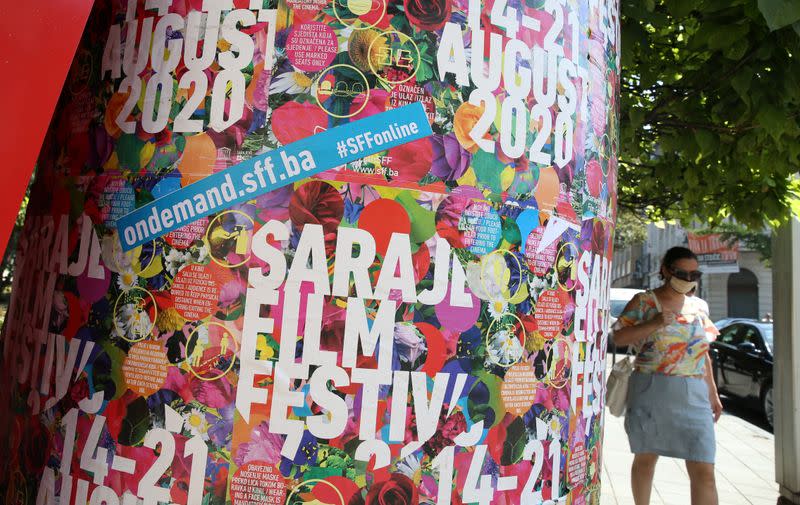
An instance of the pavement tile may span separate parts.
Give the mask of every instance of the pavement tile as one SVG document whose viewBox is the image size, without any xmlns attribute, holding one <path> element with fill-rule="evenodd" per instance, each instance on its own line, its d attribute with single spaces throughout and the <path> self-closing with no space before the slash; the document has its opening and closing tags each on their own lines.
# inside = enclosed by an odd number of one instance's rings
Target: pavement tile
<svg viewBox="0 0 800 505">
<path fill-rule="evenodd" d="M 751 505 L 774 505 L 777 503 L 777 499 L 775 498 L 770 499 L 766 498 L 751 498 L 750 501 Z"/>
<path fill-rule="evenodd" d="M 690 501 L 690 494 L 665 494 L 659 495 L 662 505 L 689 505 Z M 651 499 L 651 505 L 655 501 Z"/>
<path fill-rule="evenodd" d="M 737 483 L 735 486 L 738 491 L 749 499 L 771 499 L 776 502 L 778 494 L 777 485 L 774 489 L 766 486 L 752 486 L 750 485 Z"/>
</svg>

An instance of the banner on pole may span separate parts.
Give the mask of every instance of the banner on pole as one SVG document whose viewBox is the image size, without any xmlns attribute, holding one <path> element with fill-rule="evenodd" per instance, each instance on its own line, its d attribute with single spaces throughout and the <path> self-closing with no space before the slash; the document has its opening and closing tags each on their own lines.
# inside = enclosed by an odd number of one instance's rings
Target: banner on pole
<svg viewBox="0 0 800 505">
<path fill-rule="evenodd" d="M 724 240 L 721 234 L 703 234 L 687 233 L 690 249 L 697 254 L 700 267 L 702 271 L 710 274 L 715 273 L 734 273 L 739 271 L 739 240 Z"/>
</svg>

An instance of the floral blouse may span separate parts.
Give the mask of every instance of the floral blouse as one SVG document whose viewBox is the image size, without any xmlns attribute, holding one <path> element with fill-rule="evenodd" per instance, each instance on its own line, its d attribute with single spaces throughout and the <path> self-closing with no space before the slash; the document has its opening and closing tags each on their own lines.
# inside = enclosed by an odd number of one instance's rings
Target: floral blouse
<svg viewBox="0 0 800 505">
<path fill-rule="evenodd" d="M 690 376 L 703 375 L 710 342 L 714 340 L 719 333 L 704 308 L 704 304 L 697 298 L 687 297 L 676 322 L 658 330 L 638 344 L 640 349 L 636 357 L 635 370 L 642 373 L 658 373 L 667 375 Z M 634 299 L 635 307 L 622 313 L 612 328 L 616 330 L 638 324 L 656 317 L 660 310 L 656 295 L 651 291 L 638 294 Z"/>
</svg>

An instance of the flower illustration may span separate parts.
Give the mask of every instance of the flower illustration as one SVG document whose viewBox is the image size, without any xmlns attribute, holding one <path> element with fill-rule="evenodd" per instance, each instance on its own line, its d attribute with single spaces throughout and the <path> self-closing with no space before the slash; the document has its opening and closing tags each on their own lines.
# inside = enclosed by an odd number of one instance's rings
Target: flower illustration
<svg viewBox="0 0 800 505">
<path fill-rule="evenodd" d="M 277 140 L 284 145 L 310 136 L 325 130 L 328 126 L 328 117 L 325 111 L 315 104 L 308 102 L 299 103 L 290 101 L 280 106 L 272 112 L 271 120 L 272 130 Z M 303 121 L 297 121 L 297 118 L 303 118 Z"/>
<path fill-rule="evenodd" d="M 427 30 L 431 31 L 441 29 L 449 18 L 451 14 L 452 6 L 452 0 L 404 0 L 404 8 L 410 22 L 421 30 Z"/>
<path fill-rule="evenodd" d="M 311 89 L 313 82 L 305 73 L 298 71 L 288 71 L 274 77 L 270 83 L 270 94 L 279 94 L 283 93 L 294 94 L 309 93 Z"/>
<path fill-rule="evenodd" d="M 523 351 L 522 345 L 516 335 L 507 329 L 501 329 L 493 334 L 490 338 L 487 350 L 490 356 L 491 361 L 501 366 L 509 366 L 517 362 L 521 359 Z"/>
<path fill-rule="evenodd" d="M 443 180 L 452 181 L 461 178 L 469 167 L 472 160 L 472 154 L 461 146 L 455 134 L 448 134 L 446 135 L 434 135 L 431 139 L 433 150 L 433 163 L 431 169 L 431 173 Z"/>
<path fill-rule="evenodd" d="M 398 472 L 406 476 L 415 482 L 418 482 L 421 477 L 422 469 L 419 457 L 414 454 L 410 454 L 396 465 Z"/>
<path fill-rule="evenodd" d="M 127 270 L 120 273 L 117 279 L 117 284 L 120 289 L 124 292 L 129 292 L 132 288 L 138 284 L 138 276 L 131 271 Z"/>
<path fill-rule="evenodd" d="M 117 312 L 115 317 L 117 332 L 119 335 L 130 340 L 138 340 L 149 334 L 153 326 L 148 312 L 143 309 L 139 302 L 124 303 Z"/>
<path fill-rule="evenodd" d="M 487 308 L 490 315 L 493 319 L 499 319 L 503 317 L 507 312 L 508 307 L 508 303 L 502 299 L 498 300 L 496 299 L 489 302 Z"/>
<path fill-rule="evenodd" d="M 382 63 L 387 46 L 386 40 L 380 32 L 370 29 L 365 30 L 354 30 L 349 37 L 348 46 L 348 53 L 352 61 L 357 67 L 363 71 L 378 71 L 383 67 Z"/>
<path fill-rule="evenodd" d="M 200 436 L 204 439 L 208 439 L 208 433 L 209 425 L 205 413 L 195 407 L 189 411 L 183 414 L 185 429 L 189 431 L 194 435 Z"/>
<path fill-rule="evenodd" d="M 177 249 L 170 249 L 168 253 L 164 257 L 164 268 L 170 275 L 175 276 L 180 268 L 189 262 L 190 258 L 190 255 Z"/>
<path fill-rule="evenodd" d="M 473 105 L 469 102 L 465 102 L 460 105 L 455 114 L 454 119 L 454 133 L 459 142 L 465 149 L 471 153 L 477 152 L 479 148 L 470 134 L 473 129 L 484 113 L 484 107 Z M 488 134 L 483 138 L 490 138 Z"/>
<path fill-rule="evenodd" d="M 291 198 L 289 205 L 289 214 L 294 225 L 299 228 L 307 224 L 320 224 L 323 228 L 327 253 L 332 253 L 335 247 L 336 236 L 338 227 L 344 214 L 344 203 L 342 198 L 333 186 L 321 181 L 311 181 L 298 188 Z"/>
<path fill-rule="evenodd" d="M 159 312 L 156 319 L 156 326 L 161 332 L 177 331 L 181 330 L 186 322 L 186 319 L 182 317 L 174 307 L 167 307 Z"/>
<path fill-rule="evenodd" d="M 400 360 L 407 363 L 415 363 L 419 357 L 423 355 L 427 350 L 425 341 L 423 336 L 413 323 L 409 322 L 399 322 L 395 324 L 394 335 L 395 347 Z"/>
<path fill-rule="evenodd" d="M 267 423 L 263 421 L 251 431 L 249 441 L 241 444 L 233 458 L 235 463 L 240 466 L 252 461 L 266 461 L 277 462 L 281 461 L 281 457 L 280 452 L 283 445 L 283 436 L 271 432 Z"/>
<path fill-rule="evenodd" d="M 367 495 L 365 505 L 409 505 L 418 503 L 418 494 L 417 487 L 411 479 L 404 475 L 399 473 L 392 473 L 387 480 L 376 482 L 371 486 Z"/>
</svg>

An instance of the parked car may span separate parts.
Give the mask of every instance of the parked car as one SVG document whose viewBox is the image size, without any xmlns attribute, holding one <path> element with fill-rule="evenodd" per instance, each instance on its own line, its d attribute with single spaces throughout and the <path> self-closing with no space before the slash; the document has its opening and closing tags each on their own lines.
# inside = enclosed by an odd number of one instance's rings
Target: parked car
<svg viewBox="0 0 800 505">
<path fill-rule="evenodd" d="M 725 318 L 715 321 L 714 320 L 714 325 L 719 329 L 729 326 L 735 322 L 744 321 L 752 321 L 752 319 L 746 318 L 740 318 L 732 317 L 730 318 Z"/>
<path fill-rule="evenodd" d="M 773 324 L 752 319 L 737 319 L 720 329 L 720 335 L 711 345 L 710 353 L 714 367 L 715 380 L 719 391 L 727 395 L 758 403 L 769 425 L 773 426 L 774 411 L 773 402 Z"/>
<path fill-rule="evenodd" d="M 610 295 L 610 312 L 609 323 L 611 328 L 622 313 L 628 302 L 638 293 L 643 291 L 639 289 L 619 288 L 612 288 Z M 615 345 L 613 341 L 613 330 L 609 329 L 609 335 L 607 349 L 610 352 L 614 352 Z M 616 352 L 627 353 L 627 346 L 616 347 Z"/>
</svg>

